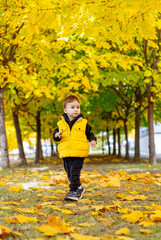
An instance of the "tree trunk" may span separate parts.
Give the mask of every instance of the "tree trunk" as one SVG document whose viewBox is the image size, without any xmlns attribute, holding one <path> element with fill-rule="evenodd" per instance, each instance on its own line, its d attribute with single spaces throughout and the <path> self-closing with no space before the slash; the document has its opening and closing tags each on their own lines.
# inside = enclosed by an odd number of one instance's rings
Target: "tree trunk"
<svg viewBox="0 0 161 240">
<path fill-rule="evenodd" d="M 1 158 L 0 165 L 2 168 L 6 168 L 10 167 L 9 160 L 8 147 L 6 134 L 5 121 L 4 109 L 3 100 L 3 93 L 4 89 L 2 88 L 0 88 L 0 136 L 1 152 Z"/>
<path fill-rule="evenodd" d="M 157 164 L 155 149 L 154 134 L 154 128 L 153 111 L 153 102 L 151 100 L 152 94 L 150 89 L 150 85 L 148 83 L 147 85 L 148 101 L 148 126 L 149 142 L 149 160 L 150 164 Z"/>
<path fill-rule="evenodd" d="M 129 160 L 129 149 L 128 136 L 128 130 L 126 122 L 128 121 L 124 120 L 124 130 L 125 134 L 126 146 L 126 150 L 125 159 L 128 160 Z"/>
<path fill-rule="evenodd" d="M 54 150 L 52 138 L 50 138 L 51 151 L 51 156 L 54 156 Z"/>
<path fill-rule="evenodd" d="M 43 160 L 44 160 L 43 154 L 41 140 L 41 136 L 40 139 L 40 159 Z M 41 126 L 40 128 L 40 137 L 41 135 Z"/>
<path fill-rule="evenodd" d="M 118 143 L 118 156 L 120 159 L 121 155 L 121 145 L 120 132 L 120 128 L 117 129 Z"/>
<path fill-rule="evenodd" d="M 137 106 L 139 107 L 135 108 L 135 151 L 134 160 L 136 161 L 140 161 L 140 127 L 141 111 L 141 106 Z"/>
<path fill-rule="evenodd" d="M 107 126 L 107 138 L 108 150 L 108 154 L 111 155 L 111 150 L 109 136 L 109 128 Z"/>
<path fill-rule="evenodd" d="M 41 128 L 40 115 L 40 111 L 37 111 L 36 122 L 36 131 L 37 135 L 36 146 L 36 152 L 35 159 L 35 163 L 39 163 L 40 159 L 40 147 L 41 141 L 40 143 L 41 137 Z"/>
<path fill-rule="evenodd" d="M 18 114 L 13 110 L 12 112 L 14 124 L 16 132 L 17 142 L 18 147 L 19 151 L 19 159 L 20 165 L 27 165 L 26 159 L 23 146 L 21 131 L 20 127 L 19 122 Z"/>
<path fill-rule="evenodd" d="M 116 155 L 116 131 L 117 130 L 113 129 L 113 155 Z"/>
<path fill-rule="evenodd" d="M 54 156 L 54 152 L 53 143 L 52 133 L 52 129 L 50 129 L 50 140 L 51 152 L 51 156 Z"/>
</svg>

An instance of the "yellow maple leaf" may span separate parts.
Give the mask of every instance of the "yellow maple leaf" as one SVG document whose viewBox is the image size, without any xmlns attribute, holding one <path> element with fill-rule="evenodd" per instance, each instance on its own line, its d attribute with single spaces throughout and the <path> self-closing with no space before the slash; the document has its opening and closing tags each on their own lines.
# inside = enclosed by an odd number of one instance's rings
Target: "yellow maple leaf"
<svg viewBox="0 0 161 240">
<path fill-rule="evenodd" d="M 80 223 L 77 225 L 84 227 L 82 226 L 86 227 L 96 225 L 93 223 Z"/>
<path fill-rule="evenodd" d="M 136 240 L 134 238 L 123 236 L 117 236 L 117 240 Z"/>
<path fill-rule="evenodd" d="M 74 212 L 70 210 L 66 210 L 62 209 L 61 212 L 69 215 L 75 215 L 75 213 Z"/>
<path fill-rule="evenodd" d="M 126 221 L 135 223 L 139 221 L 143 216 L 143 213 L 140 211 L 133 211 L 129 214 L 125 214 L 120 217 L 126 220 Z"/>
<path fill-rule="evenodd" d="M 121 229 L 116 231 L 116 235 L 126 235 L 130 233 L 130 230 L 127 228 L 123 228 Z"/>
<path fill-rule="evenodd" d="M 22 208 L 15 208 L 14 210 L 19 212 L 22 213 L 20 212 L 27 213 L 34 213 L 38 212 L 32 209 Z"/>
<path fill-rule="evenodd" d="M 81 239 L 86 240 L 99 240 L 100 238 L 99 237 L 95 237 L 87 235 L 83 235 L 75 233 L 71 233 L 73 234 L 69 234 L 76 240 L 83 240 Z"/>
<path fill-rule="evenodd" d="M 19 192 L 23 190 L 23 186 L 21 184 L 17 186 L 10 187 L 8 190 L 12 192 Z"/>
<path fill-rule="evenodd" d="M 148 229 L 141 229 L 138 231 L 144 235 L 150 235 L 148 234 L 152 233 L 152 231 Z"/>
<path fill-rule="evenodd" d="M 138 224 L 141 225 L 145 227 L 147 227 L 151 225 L 154 225 L 156 223 L 149 221 L 143 221 Z"/>
<path fill-rule="evenodd" d="M 161 220 L 161 211 L 160 210 L 156 210 L 155 213 L 156 214 L 151 215 L 150 219 L 152 220 L 150 221 L 156 222 L 160 222 Z"/>
<path fill-rule="evenodd" d="M 44 233 L 44 235 L 49 236 L 53 236 L 57 234 L 63 234 L 70 233 L 74 231 L 74 229 L 68 226 L 64 220 L 65 219 L 58 218 L 60 217 L 52 216 L 48 216 L 48 223 L 50 224 L 44 224 L 39 227 L 33 227 L 36 229 Z"/>
<path fill-rule="evenodd" d="M 5 218 L 3 219 L 9 223 L 19 223 L 17 222 L 24 223 L 35 222 L 39 220 L 35 217 L 29 217 L 21 215 L 17 215 L 16 217 L 11 217 Z"/>
<path fill-rule="evenodd" d="M 7 184 L 3 181 L 0 181 L 0 185 L 5 185 Z"/>
<path fill-rule="evenodd" d="M 13 231 L 7 227 L 0 224 L 0 237 L 2 237 L 6 235 L 9 235 L 10 233 L 20 236 L 24 235 L 23 234 Z"/>
</svg>

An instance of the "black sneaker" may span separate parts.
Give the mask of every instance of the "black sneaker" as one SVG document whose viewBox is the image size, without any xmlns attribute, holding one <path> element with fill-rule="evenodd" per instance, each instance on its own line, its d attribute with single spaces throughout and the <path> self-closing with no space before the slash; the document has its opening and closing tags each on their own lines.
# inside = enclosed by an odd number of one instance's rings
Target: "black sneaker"
<svg viewBox="0 0 161 240">
<path fill-rule="evenodd" d="M 83 194 L 85 191 L 85 189 L 81 186 L 80 185 L 76 191 L 78 198 L 79 199 L 81 199 L 83 195 Z"/>
<path fill-rule="evenodd" d="M 78 196 L 76 192 L 70 190 L 64 197 L 64 200 L 72 200 L 77 201 L 78 200 Z"/>
</svg>

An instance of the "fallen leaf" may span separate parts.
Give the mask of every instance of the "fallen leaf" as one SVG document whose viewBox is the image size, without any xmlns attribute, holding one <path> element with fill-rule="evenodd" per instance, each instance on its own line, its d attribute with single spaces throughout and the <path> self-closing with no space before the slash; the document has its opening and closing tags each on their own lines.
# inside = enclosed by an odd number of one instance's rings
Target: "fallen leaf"
<svg viewBox="0 0 161 240">
<path fill-rule="evenodd" d="M 141 229 L 138 231 L 144 235 L 150 235 L 148 234 L 152 233 L 152 231 L 148 229 Z"/>
<path fill-rule="evenodd" d="M 143 216 L 143 213 L 140 211 L 133 211 L 129 214 L 125 214 L 120 217 L 126 220 L 126 221 L 135 223 L 139 221 Z"/>
<path fill-rule="evenodd" d="M 9 223 L 19 223 L 17 222 L 22 223 L 36 222 L 39 220 L 35 217 L 29 217 L 21 215 L 17 215 L 16 217 L 12 217 L 4 218 L 5 221 Z"/>
<path fill-rule="evenodd" d="M 83 235 L 75 233 L 71 233 L 73 234 L 69 234 L 76 240 L 83 240 L 81 239 L 86 240 L 99 240 L 100 238 L 99 237 L 95 237 L 87 235 Z"/>
<path fill-rule="evenodd" d="M 57 234 L 65 234 L 70 233 L 74 231 L 74 229 L 68 226 L 64 220 L 65 219 L 58 218 L 60 217 L 52 216 L 48 216 L 48 223 L 50 224 L 44 224 L 39 227 L 33 227 L 38 230 L 39 230 L 39 231 L 44 233 L 44 235 L 49 236 L 53 236 Z"/>
<path fill-rule="evenodd" d="M 18 236 L 22 236 L 23 234 L 13 231 L 7 227 L 0 224 L 0 237 L 2 237 L 6 235 L 7 235 L 11 234 L 9 233 L 14 234 Z"/>
<path fill-rule="evenodd" d="M 23 186 L 20 184 L 20 185 L 11 187 L 7 190 L 9 191 L 14 192 L 19 192 L 23 190 Z"/>
<path fill-rule="evenodd" d="M 130 230 L 127 228 L 123 228 L 121 229 L 116 231 L 116 235 L 126 235 L 130 233 Z"/>
</svg>

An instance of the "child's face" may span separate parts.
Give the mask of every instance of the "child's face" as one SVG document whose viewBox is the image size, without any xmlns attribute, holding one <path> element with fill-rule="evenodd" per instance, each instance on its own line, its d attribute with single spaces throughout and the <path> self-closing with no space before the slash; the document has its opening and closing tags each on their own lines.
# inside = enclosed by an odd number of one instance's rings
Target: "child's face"
<svg viewBox="0 0 161 240">
<path fill-rule="evenodd" d="M 80 103 L 75 100 L 75 101 L 68 103 L 67 102 L 65 109 L 64 107 L 64 111 L 68 116 L 70 121 L 72 120 L 80 114 Z"/>
</svg>

